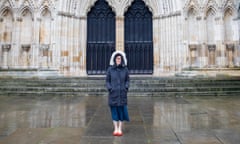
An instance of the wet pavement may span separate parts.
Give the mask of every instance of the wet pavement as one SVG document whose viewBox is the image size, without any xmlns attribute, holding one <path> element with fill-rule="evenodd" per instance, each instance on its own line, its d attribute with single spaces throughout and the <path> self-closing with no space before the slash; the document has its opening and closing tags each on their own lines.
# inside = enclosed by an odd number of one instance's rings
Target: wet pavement
<svg viewBox="0 0 240 144">
<path fill-rule="evenodd" d="M 130 122 L 124 124 L 124 136 L 120 137 L 116 137 L 112 136 L 113 129 L 109 109 L 107 105 L 107 97 L 96 96 L 82 97 L 62 96 L 40 97 L 26 97 L 8 96 L 0 98 L 0 144 L 240 144 L 240 97 L 174 97 L 129 97 L 129 107 Z"/>
</svg>

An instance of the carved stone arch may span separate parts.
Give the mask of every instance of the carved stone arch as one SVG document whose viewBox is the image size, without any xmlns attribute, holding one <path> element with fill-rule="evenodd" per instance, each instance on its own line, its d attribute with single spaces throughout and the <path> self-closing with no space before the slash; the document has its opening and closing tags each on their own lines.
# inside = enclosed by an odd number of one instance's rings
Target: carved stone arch
<svg viewBox="0 0 240 144">
<path fill-rule="evenodd" d="M 52 13 L 49 7 L 45 6 L 40 9 L 41 10 L 40 13 L 40 17 L 42 17 L 46 15 L 46 13 L 49 13 L 51 15 L 48 17 L 52 18 Z"/>
<path fill-rule="evenodd" d="M 47 7 L 51 12 L 53 11 L 55 7 L 53 2 L 51 1 L 53 0 L 43 0 L 40 4 L 39 6 L 40 10 L 40 12 Z"/>
<path fill-rule="evenodd" d="M 234 15 L 234 10 L 230 7 L 226 7 L 225 9 L 224 7 L 223 16 L 224 18 L 227 14 Z"/>
<path fill-rule="evenodd" d="M 185 4 L 184 8 L 183 8 L 186 13 L 186 15 L 189 11 L 189 10 L 193 9 L 197 12 L 199 12 L 200 8 L 199 2 L 196 0 L 187 0 L 187 2 Z"/>
<path fill-rule="evenodd" d="M 198 16 L 199 14 L 199 9 L 195 6 L 190 6 L 189 8 L 188 6 L 188 10 L 187 8 L 185 12 L 184 10 L 185 19 L 187 20 L 188 18 L 191 14 L 195 16 Z"/>
<path fill-rule="evenodd" d="M 114 13 L 115 13 L 116 15 L 117 11 L 115 7 L 115 4 L 110 0 L 106 0 L 106 1 L 111 8 Z M 87 13 L 88 13 L 98 0 L 95 0 L 96 1 L 92 3 L 91 3 L 90 7 L 87 9 Z M 117 0 L 118 2 L 120 1 L 118 0 Z M 95 1 L 93 0 L 91 0 L 93 1 Z"/>
<path fill-rule="evenodd" d="M 228 42 L 232 40 L 233 30 L 232 23 L 234 18 L 234 14 L 233 9 L 229 8 L 231 7 L 228 7 L 224 8 L 223 18 L 224 22 L 224 25 L 225 29 L 224 27 L 225 35 L 224 33 L 225 38 L 225 42 Z"/>
<path fill-rule="evenodd" d="M 23 17 L 28 10 L 31 15 L 32 19 L 34 19 L 34 15 L 33 11 L 30 7 L 26 6 L 24 7 L 21 9 L 20 8 L 19 15 L 20 13 L 19 17 L 22 18 L 23 18 Z"/>
<path fill-rule="evenodd" d="M 89 1 L 86 5 L 86 7 L 85 14 L 83 15 L 87 16 L 88 12 L 90 12 L 91 9 L 95 4 L 98 0 L 89 0 Z"/>
<path fill-rule="evenodd" d="M 219 7 L 216 1 L 214 0 L 207 0 L 205 4 L 204 3 L 205 10 L 204 13 L 206 18 L 210 11 L 211 13 L 211 10 L 214 14 L 214 16 L 217 12 Z"/>
<path fill-rule="evenodd" d="M 31 15 L 31 18 L 34 19 L 34 12 L 32 8 L 28 6 L 23 6 L 25 7 L 20 8 L 18 12 L 19 16 L 19 18 L 23 18 L 23 16 L 24 16 L 26 11 L 29 11 Z"/>
<path fill-rule="evenodd" d="M 14 3 L 13 0 L 2 0 L 2 2 L 0 2 L 0 6 L 5 7 L 5 6 L 14 7 Z"/>
<path fill-rule="evenodd" d="M 217 11 L 215 8 L 210 6 L 211 7 L 208 7 L 205 11 L 205 17 L 207 18 L 211 12 L 212 15 L 216 15 Z"/>
<path fill-rule="evenodd" d="M 41 21 L 40 22 L 39 37 L 39 43 L 41 44 L 45 44 L 45 47 L 45 49 L 47 49 L 50 47 L 46 47 L 47 46 L 50 44 L 51 34 L 51 23 L 52 17 L 51 12 L 48 7 L 46 7 L 41 11 L 40 16 Z"/>
<path fill-rule="evenodd" d="M 234 8 L 234 4 L 235 5 L 233 0 L 223 0 L 221 6 L 222 7 L 224 8 L 225 7 L 229 5 L 229 6 L 233 6 Z"/>
<path fill-rule="evenodd" d="M 231 0 L 225 0 L 222 6 L 223 12 L 225 16 L 225 14 L 226 12 L 231 11 L 232 15 L 237 17 L 238 13 L 237 15 L 237 10 L 235 5 L 234 4 Z"/>
<path fill-rule="evenodd" d="M 155 6 L 153 6 L 153 1 L 156 1 L 154 0 L 150 1 L 152 0 L 142 0 L 146 5 L 150 11 L 151 11 L 153 15 L 157 15 L 157 7 Z M 124 11 L 124 13 L 127 12 L 127 11 L 134 1 L 135 0 L 128 0 L 128 1 L 125 6 Z"/>
<path fill-rule="evenodd" d="M 20 4 L 20 8 L 27 6 L 31 7 L 31 9 L 37 8 L 37 4 L 36 6 L 34 0 L 23 0 L 21 6 Z"/>
<path fill-rule="evenodd" d="M 1 20 L 0 22 L 4 22 L 0 25 L 1 32 L 0 33 L 0 41 L 4 42 L 5 43 L 9 43 L 7 44 L 11 43 L 12 39 L 13 24 L 14 18 L 13 12 L 11 8 L 8 6 L 5 7 L 0 10 L 0 16 Z"/>
<path fill-rule="evenodd" d="M 78 12 L 78 15 L 83 16 L 87 16 L 88 13 L 98 0 L 83 0 L 82 2 L 78 4 L 77 8 Z M 117 11 L 115 7 L 115 5 L 116 3 L 122 1 L 123 3 L 123 0 L 117 0 L 118 1 L 112 0 L 106 0 L 106 1 L 108 4 L 112 9 L 114 13 L 117 13 Z M 132 0 L 126 0 L 126 1 L 124 0 L 125 2 L 129 3 L 129 1 L 134 1 Z"/>
<path fill-rule="evenodd" d="M 12 12 L 11 13 L 11 15 L 14 16 L 14 14 L 12 8 L 8 6 L 1 8 L 0 11 L 0 17 L 3 17 L 4 16 L 6 11 Z"/>
<path fill-rule="evenodd" d="M 157 15 L 158 9 L 157 11 L 158 8 L 156 4 L 157 4 L 157 1 L 155 0 L 143 0 L 149 9 L 152 13 L 153 15 Z M 155 2 L 155 3 L 154 4 L 154 2 Z"/>
<path fill-rule="evenodd" d="M 93 7 L 95 2 L 98 0 L 82 0 L 81 3 L 79 1 L 77 8 L 77 15 L 80 16 L 86 17 L 88 12 L 90 11 L 91 7 Z"/>
<path fill-rule="evenodd" d="M 112 8 L 114 12 L 115 12 L 117 16 L 123 16 L 128 7 L 130 6 L 133 0 L 107 0 L 109 4 Z"/>
</svg>

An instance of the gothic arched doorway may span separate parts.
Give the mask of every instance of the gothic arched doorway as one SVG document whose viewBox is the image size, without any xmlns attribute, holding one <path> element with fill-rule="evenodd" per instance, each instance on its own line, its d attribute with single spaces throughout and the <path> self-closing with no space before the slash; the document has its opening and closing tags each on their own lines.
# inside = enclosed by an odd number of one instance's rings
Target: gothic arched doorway
<svg viewBox="0 0 240 144">
<path fill-rule="evenodd" d="M 128 64 L 129 72 L 132 74 L 152 74 L 153 72 L 153 31 L 152 14 L 148 8 L 142 0 L 135 0 L 132 4 L 131 6 L 125 14 L 125 34 L 124 32 L 125 38 L 125 50 L 128 60 Z"/>
<path fill-rule="evenodd" d="M 106 70 L 109 65 L 109 60 L 113 51 L 115 51 L 115 14 L 112 10 L 111 8 L 105 0 L 98 0 L 95 4 L 91 9 L 87 16 L 87 69 L 87 74 L 93 75 L 96 74 L 105 74 Z"/>
</svg>

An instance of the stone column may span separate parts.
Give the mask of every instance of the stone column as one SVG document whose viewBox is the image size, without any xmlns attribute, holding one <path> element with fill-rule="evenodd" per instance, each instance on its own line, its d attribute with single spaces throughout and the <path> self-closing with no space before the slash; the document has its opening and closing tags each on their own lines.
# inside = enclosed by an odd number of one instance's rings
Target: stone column
<svg viewBox="0 0 240 144">
<path fill-rule="evenodd" d="M 28 67 L 30 63 L 29 58 L 29 53 L 28 55 L 31 46 L 29 45 L 31 44 L 25 44 L 27 45 L 22 45 L 23 55 L 22 59 L 23 57 L 23 68 L 28 68 Z"/>
<path fill-rule="evenodd" d="M 238 66 L 239 68 L 240 64 L 240 1 L 239 3 L 238 16 L 238 26 L 239 30 L 237 31 L 239 31 L 238 35 L 239 33 L 238 39 L 238 43 L 236 47 L 237 50 L 236 55 L 237 55 L 236 58 L 236 66 Z"/>
<path fill-rule="evenodd" d="M 226 51 L 224 43 L 223 45 L 224 39 L 224 24 L 223 17 L 220 13 L 219 15 L 221 15 L 215 19 L 216 23 L 215 35 L 216 45 L 216 65 L 219 67 L 224 67 L 226 66 L 226 62 L 225 51 Z"/>
<path fill-rule="evenodd" d="M 86 58 L 87 43 L 86 44 L 87 38 L 87 18 L 86 16 L 82 16 L 81 18 L 80 16 L 80 29 L 79 33 L 80 39 L 80 49 L 79 53 L 80 61 L 80 75 L 83 76 L 87 76 L 86 62 L 87 56 Z"/>
<path fill-rule="evenodd" d="M 226 45 L 227 55 L 227 66 L 230 68 L 234 67 L 233 58 L 234 58 L 233 53 L 234 55 L 233 51 L 234 53 L 234 44 L 228 44 Z"/>
<path fill-rule="evenodd" d="M 199 28 L 199 44 L 200 42 L 199 49 L 199 54 L 198 52 L 199 58 L 199 67 L 202 68 L 206 67 L 208 65 L 208 61 L 207 52 L 208 51 L 206 47 L 206 36 L 207 38 L 206 33 L 206 22 L 204 18 L 204 15 L 201 15 L 197 17 L 197 20 Z"/>
<path fill-rule="evenodd" d="M 116 19 L 116 50 L 124 51 L 124 17 L 122 16 L 117 16 Z"/>
<path fill-rule="evenodd" d="M 209 57 L 208 59 L 209 52 L 208 47 L 204 42 L 201 46 L 202 48 L 201 53 L 202 51 L 202 58 L 201 56 L 202 62 L 200 67 L 204 68 L 208 67 L 209 61 Z"/>
<path fill-rule="evenodd" d="M 11 45 L 9 44 L 4 44 L 6 45 L 2 45 L 3 60 L 2 68 L 4 69 L 8 69 L 8 55 L 10 48 L 11 50 Z"/>
<path fill-rule="evenodd" d="M 240 44 L 238 44 L 236 50 L 237 48 L 237 55 L 236 62 L 236 66 L 238 66 L 239 68 L 240 64 Z"/>
<path fill-rule="evenodd" d="M 216 49 L 216 45 L 208 45 L 209 55 L 209 67 L 214 67 L 216 64 L 216 58 L 215 53 Z"/>
<path fill-rule="evenodd" d="M 161 18 L 158 16 L 159 17 L 154 17 L 153 20 L 153 50 L 154 54 L 153 52 L 154 58 L 154 70 L 153 75 L 155 76 L 159 76 L 160 74 L 160 48 L 159 44 L 160 42 L 160 34 L 159 30 L 160 24 L 159 19 Z"/>
<path fill-rule="evenodd" d="M 13 52 L 13 58 L 12 60 L 13 64 L 13 68 L 17 68 L 15 69 L 21 68 L 21 56 L 20 58 L 21 52 L 21 46 L 20 41 L 21 35 L 20 37 L 21 29 L 21 23 L 22 19 L 20 18 L 15 18 L 14 28 L 15 30 L 13 34 L 13 42 L 12 49 L 14 49 Z M 16 8 L 15 11 L 17 11 Z"/>
</svg>

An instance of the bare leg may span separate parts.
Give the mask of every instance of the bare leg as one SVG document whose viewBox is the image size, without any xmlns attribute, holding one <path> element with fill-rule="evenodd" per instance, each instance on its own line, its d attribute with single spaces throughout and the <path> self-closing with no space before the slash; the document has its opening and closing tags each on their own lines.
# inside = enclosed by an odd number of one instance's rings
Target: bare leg
<svg viewBox="0 0 240 144">
<path fill-rule="evenodd" d="M 113 121 L 114 129 L 114 133 L 118 132 L 118 122 L 117 121 Z"/>
<path fill-rule="evenodd" d="M 118 130 L 119 133 L 122 133 L 123 122 L 121 121 L 119 121 L 119 125 Z"/>
</svg>

